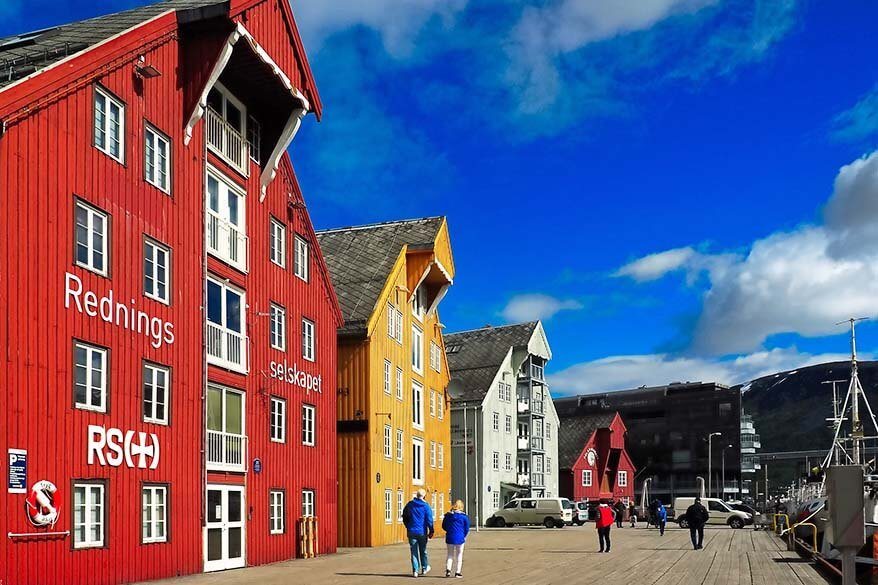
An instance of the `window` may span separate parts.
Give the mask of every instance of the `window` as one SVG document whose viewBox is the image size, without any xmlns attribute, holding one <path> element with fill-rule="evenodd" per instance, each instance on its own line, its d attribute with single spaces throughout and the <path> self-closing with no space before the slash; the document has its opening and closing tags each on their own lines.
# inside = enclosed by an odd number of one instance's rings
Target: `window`
<svg viewBox="0 0 878 585">
<path fill-rule="evenodd" d="M 505 465 L 504 469 L 507 471 L 511 471 L 512 469 L 512 456 L 510 453 L 506 453 L 505 456 Z"/>
<path fill-rule="evenodd" d="M 402 522 L 403 518 L 404 502 L 404 494 L 402 490 L 397 490 L 397 522 Z"/>
<path fill-rule="evenodd" d="M 390 395 L 392 392 L 392 363 L 388 360 L 384 360 L 384 393 Z"/>
<path fill-rule="evenodd" d="M 269 499 L 269 518 L 270 534 L 283 534 L 285 530 L 284 493 L 282 490 L 270 490 Z"/>
<path fill-rule="evenodd" d="M 223 367 L 245 373 L 247 369 L 247 339 L 243 333 L 246 329 L 245 316 L 246 301 L 244 292 L 224 282 L 208 276 L 208 304 L 207 319 L 208 331 L 207 342 L 208 362 Z"/>
<path fill-rule="evenodd" d="M 392 490 L 386 489 L 384 492 L 384 519 L 386 524 L 392 524 Z"/>
<path fill-rule="evenodd" d="M 401 368 L 397 368 L 396 373 L 396 396 L 398 400 L 403 400 L 403 371 Z"/>
<path fill-rule="evenodd" d="M 495 432 L 499 432 L 499 416 L 500 416 L 498 412 L 493 412 L 492 415 L 492 430 Z"/>
<path fill-rule="evenodd" d="M 143 422 L 148 422 L 167 425 L 168 421 L 169 388 L 170 372 L 168 368 L 149 363 L 145 363 L 143 367 Z"/>
<path fill-rule="evenodd" d="M 106 412 L 107 400 L 107 372 L 108 350 L 78 341 L 74 343 L 74 400 L 76 408 L 101 412 Z"/>
<path fill-rule="evenodd" d="M 436 441 L 430 441 L 430 468 L 436 469 Z"/>
<path fill-rule="evenodd" d="M 411 362 L 413 370 L 417 373 L 422 374 L 423 372 L 423 331 L 418 327 L 413 325 L 412 330 Z"/>
<path fill-rule="evenodd" d="M 436 414 L 436 394 L 435 390 L 430 389 L 430 401 L 429 410 L 430 416 L 435 418 Z"/>
<path fill-rule="evenodd" d="M 387 312 L 388 324 L 388 336 L 401 344 L 402 342 L 402 330 L 403 314 L 393 305 L 389 303 Z"/>
<path fill-rule="evenodd" d="M 497 511 L 500 507 L 500 494 L 498 490 L 494 490 L 492 493 L 492 498 L 493 508 Z"/>
<path fill-rule="evenodd" d="M 499 385 L 499 399 L 504 402 L 512 402 L 512 394 L 511 385 L 506 383 L 500 382 Z"/>
<path fill-rule="evenodd" d="M 437 372 L 441 372 L 441 351 L 439 345 L 432 341 L 431 340 L 430 355 L 430 363 L 433 370 Z"/>
<path fill-rule="evenodd" d="M 244 434 L 245 412 L 245 396 L 242 392 L 210 383 L 208 387 L 207 405 L 208 469 L 226 471 L 244 471 L 245 464 L 246 438 Z"/>
<path fill-rule="evenodd" d="M 169 304 L 169 289 L 168 285 L 170 264 L 170 249 L 150 239 L 145 239 L 144 244 L 144 295 L 160 302 Z"/>
<path fill-rule="evenodd" d="M 422 485 L 424 480 L 424 444 L 422 439 L 418 438 L 413 438 L 412 443 L 412 468 L 413 472 L 412 479 L 413 483 L 417 485 Z"/>
<path fill-rule="evenodd" d="M 511 434 L 512 430 L 512 416 L 510 415 L 506 415 L 505 418 L 505 431 L 507 434 Z"/>
<path fill-rule="evenodd" d="M 271 217 L 270 224 L 270 260 L 274 263 L 281 267 L 285 267 L 285 257 L 286 247 L 285 249 L 286 228 L 284 224 Z"/>
<path fill-rule="evenodd" d="M 303 318 L 302 321 L 301 337 L 302 347 L 302 358 L 309 361 L 315 361 L 315 344 L 314 335 L 315 325 L 312 321 Z"/>
<path fill-rule="evenodd" d="M 302 280 L 307 282 L 309 279 L 309 247 L 307 241 L 298 235 L 294 237 L 295 243 L 294 271 L 296 276 Z"/>
<path fill-rule="evenodd" d="M 437 509 L 437 493 L 433 491 L 432 498 L 432 506 L 431 506 L 434 511 Z"/>
<path fill-rule="evenodd" d="M 315 512 L 315 503 L 316 499 L 314 490 L 308 489 L 304 489 L 302 492 L 302 517 L 313 517 Z"/>
<path fill-rule="evenodd" d="M 308 446 L 315 446 L 315 428 L 316 408 L 311 405 L 302 405 L 302 444 Z"/>
<path fill-rule="evenodd" d="M 142 543 L 150 543 L 167 542 L 167 486 L 145 485 L 142 489 Z"/>
<path fill-rule="evenodd" d="M 387 460 L 392 458 L 392 429 L 390 425 L 384 425 L 384 433 L 383 437 L 384 441 L 384 456 Z"/>
<path fill-rule="evenodd" d="M 443 519 L 445 512 L 445 499 L 444 494 L 439 497 L 439 517 Z"/>
<path fill-rule="evenodd" d="M 401 429 L 396 429 L 396 457 L 399 462 L 403 461 L 404 443 L 404 431 Z"/>
<path fill-rule="evenodd" d="M 422 321 L 426 311 L 426 291 L 423 285 L 420 285 L 416 290 L 412 300 L 412 311 L 414 316 Z"/>
<path fill-rule="evenodd" d="M 257 164 L 261 164 L 261 125 L 256 119 L 251 116 L 248 116 L 247 127 L 249 154 L 251 159 Z"/>
<path fill-rule="evenodd" d="M 416 428 L 423 429 L 423 388 L 418 382 L 412 382 L 412 423 Z"/>
<path fill-rule="evenodd" d="M 171 190 L 169 169 L 170 165 L 170 142 L 168 138 L 149 125 L 145 123 L 144 132 L 145 164 L 145 180 L 168 194 Z"/>
<path fill-rule="evenodd" d="M 75 203 L 75 242 L 76 256 L 75 263 L 79 266 L 105 276 L 108 274 L 108 215 L 82 201 L 77 199 Z"/>
<path fill-rule="evenodd" d="M 444 397 L 442 392 L 437 392 L 437 405 L 438 419 L 443 421 L 444 417 L 444 413 L 445 407 Z"/>
<path fill-rule="evenodd" d="M 247 153 L 250 134 L 247 127 L 248 118 L 245 107 L 224 87 L 217 82 L 209 93 L 207 99 L 207 110 L 205 114 L 206 124 L 205 128 L 206 140 L 208 147 L 242 173 L 247 174 L 249 159 Z"/>
<path fill-rule="evenodd" d="M 206 187 L 207 226 L 206 245 L 209 253 L 241 271 L 247 271 L 247 247 L 245 197 L 244 191 L 229 179 L 210 167 L 207 172 Z"/>
<path fill-rule="evenodd" d="M 285 308 L 277 304 L 271 303 L 270 308 L 270 344 L 272 348 L 285 351 L 286 341 L 286 319 Z"/>
<path fill-rule="evenodd" d="M 120 162 L 124 161 L 124 139 L 125 125 L 124 104 L 112 96 L 103 88 L 95 87 L 94 98 L 94 145 L 112 158 Z"/>
<path fill-rule="evenodd" d="M 627 471 L 620 470 L 617 474 L 617 483 L 619 487 L 627 487 Z"/>
<path fill-rule="evenodd" d="M 105 484 L 96 482 L 74 483 L 73 526 L 73 538 L 74 548 L 85 548 L 102 547 L 105 543 L 105 523 L 106 519 L 105 498 Z"/>
<path fill-rule="evenodd" d="M 437 446 L 437 457 L 438 461 L 437 465 L 440 470 L 444 469 L 444 444 L 440 443 Z"/>
<path fill-rule="evenodd" d="M 582 470 L 581 483 L 583 487 L 592 487 L 592 470 Z"/>
<path fill-rule="evenodd" d="M 545 439 L 550 441 L 551 437 L 551 423 L 547 422 L 545 424 Z"/>
<path fill-rule="evenodd" d="M 286 440 L 286 400 L 275 397 L 271 397 L 270 402 L 270 441 L 284 444 Z"/>
<path fill-rule="evenodd" d="M 551 459 L 550 457 L 546 457 L 545 462 L 545 472 L 547 473 L 551 473 Z"/>
<path fill-rule="evenodd" d="M 495 451 L 494 451 L 492 455 L 492 466 L 493 470 L 498 471 L 500 467 L 499 462 L 499 456 L 500 456 L 499 452 Z"/>
</svg>

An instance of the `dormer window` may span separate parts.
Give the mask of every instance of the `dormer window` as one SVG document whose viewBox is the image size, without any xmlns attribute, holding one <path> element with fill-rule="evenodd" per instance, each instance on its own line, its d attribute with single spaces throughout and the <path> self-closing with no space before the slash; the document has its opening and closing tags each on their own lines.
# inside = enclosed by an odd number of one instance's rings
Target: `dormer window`
<svg viewBox="0 0 878 585">
<path fill-rule="evenodd" d="M 209 148 L 234 168 L 246 176 L 249 170 L 249 155 L 246 108 L 221 83 L 216 83 L 208 95 L 206 117 L 206 140 Z"/>
<path fill-rule="evenodd" d="M 426 312 L 426 292 L 425 287 L 422 285 L 416 289 L 412 302 L 412 310 L 413 314 L 417 319 L 422 320 Z"/>
</svg>

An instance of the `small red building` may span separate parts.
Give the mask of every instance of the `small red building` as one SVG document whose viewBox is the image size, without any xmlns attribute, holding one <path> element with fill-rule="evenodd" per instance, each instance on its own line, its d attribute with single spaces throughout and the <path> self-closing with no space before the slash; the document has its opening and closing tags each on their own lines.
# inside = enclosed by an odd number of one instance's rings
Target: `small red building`
<svg viewBox="0 0 878 585">
<path fill-rule="evenodd" d="M 618 413 L 579 416 L 562 419 L 559 430 L 559 494 L 574 501 L 603 499 L 621 500 L 627 503 L 634 498 L 634 482 L 635 468 L 625 448 L 625 436 L 627 429 Z"/>
<path fill-rule="evenodd" d="M 0 374 L 0 448 L 5 462 L 0 514 L 0 584 L 117 584 L 289 559 L 298 553 L 297 520 L 317 516 L 320 553 L 336 550 L 336 331 L 342 318 L 286 149 L 306 113 L 320 114 L 320 101 L 287 0 L 171 0 L 129 11 L 0 40 L 0 340 L 4 361 Z"/>
</svg>

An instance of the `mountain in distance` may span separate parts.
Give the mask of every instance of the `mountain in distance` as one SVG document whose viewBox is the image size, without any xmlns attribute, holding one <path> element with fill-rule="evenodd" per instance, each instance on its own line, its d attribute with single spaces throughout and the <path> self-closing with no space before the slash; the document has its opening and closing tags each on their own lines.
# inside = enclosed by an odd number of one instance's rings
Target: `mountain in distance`
<svg viewBox="0 0 878 585">
<path fill-rule="evenodd" d="M 837 385 L 839 401 L 843 401 L 848 389 L 850 374 L 850 361 L 841 361 L 821 364 L 765 376 L 733 387 L 742 389 L 742 400 L 744 412 L 751 415 L 761 443 L 760 452 L 815 450 L 828 451 L 832 443 L 833 434 L 827 419 L 832 417 L 832 385 L 822 383 L 831 380 L 845 380 Z M 859 378 L 873 411 L 878 413 L 878 361 L 858 361 Z M 777 486 L 789 483 L 799 474 L 805 471 L 804 462 L 778 462 L 769 462 L 769 486 Z M 869 419 L 868 411 L 861 406 L 861 416 L 867 436 L 876 434 Z M 765 468 L 755 477 L 762 483 Z M 817 460 L 808 463 L 813 466 Z"/>
</svg>

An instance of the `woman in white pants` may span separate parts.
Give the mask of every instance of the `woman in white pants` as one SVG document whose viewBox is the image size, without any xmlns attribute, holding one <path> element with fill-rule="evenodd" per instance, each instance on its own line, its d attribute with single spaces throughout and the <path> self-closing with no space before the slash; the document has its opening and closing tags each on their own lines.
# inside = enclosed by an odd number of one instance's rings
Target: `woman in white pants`
<svg viewBox="0 0 878 585">
<path fill-rule="evenodd" d="M 449 512 L 444 515 L 442 526 L 446 533 L 447 558 L 445 577 L 451 577 L 462 578 L 462 566 L 465 541 L 469 531 L 470 525 L 468 516 L 463 512 L 464 506 L 462 500 L 457 500 Z"/>
</svg>

